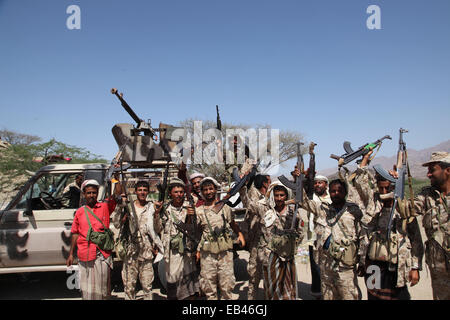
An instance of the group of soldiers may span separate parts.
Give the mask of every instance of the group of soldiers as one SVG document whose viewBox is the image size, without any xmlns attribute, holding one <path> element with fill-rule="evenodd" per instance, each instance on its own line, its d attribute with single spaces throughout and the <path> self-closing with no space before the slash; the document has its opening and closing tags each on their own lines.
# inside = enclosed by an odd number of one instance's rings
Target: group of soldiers
<svg viewBox="0 0 450 320">
<path fill-rule="evenodd" d="M 431 184 L 411 199 L 399 202 L 395 207 L 393 219 L 390 224 L 391 209 L 394 205 L 393 183 L 368 169 L 372 151 L 364 156 L 355 172 L 346 172 L 330 182 L 325 176 L 316 175 L 314 179 L 314 196 L 309 198 L 305 191 L 301 203 L 294 200 L 293 191 L 278 181 L 272 182 L 269 175 L 260 174 L 238 191 L 246 211 L 245 220 L 248 230 L 244 233 L 240 230 L 230 206 L 218 197 L 221 185 L 213 178 L 196 171 L 188 176 L 186 168 L 182 167 L 177 176 L 168 180 L 168 201 L 148 201 L 150 187 L 147 181 L 138 181 L 135 187 L 136 201 L 119 201 L 122 188 L 116 188 L 117 205 L 112 213 L 112 221 L 120 233 L 123 255 L 122 277 L 126 299 L 136 299 L 136 283 L 139 278 L 145 299 L 152 299 L 152 285 L 154 278 L 153 264 L 164 258 L 167 287 L 167 299 L 235 299 L 233 292 L 235 286 L 233 243 L 249 250 L 248 273 L 248 300 L 257 299 L 258 288 L 262 279 L 265 299 L 295 300 L 299 298 L 295 260 L 298 247 L 305 237 L 309 240 L 312 281 L 311 292 L 317 299 L 332 300 L 361 300 L 361 289 L 358 285 L 357 276 L 365 278 L 368 299 L 410 299 L 407 285 L 414 286 L 419 282 L 423 253 L 430 272 L 434 299 L 450 299 L 449 230 L 450 155 L 445 152 L 435 152 L 425 164 Z M 427 240 L 424 247 L 417 219 L 421 214 Z M 250 172 L 252 165 L 245 165 L 240 169 L 241 177 Z M 298 167 L 291 173 L 294 181 L 302 175 Z"/>
</svg>

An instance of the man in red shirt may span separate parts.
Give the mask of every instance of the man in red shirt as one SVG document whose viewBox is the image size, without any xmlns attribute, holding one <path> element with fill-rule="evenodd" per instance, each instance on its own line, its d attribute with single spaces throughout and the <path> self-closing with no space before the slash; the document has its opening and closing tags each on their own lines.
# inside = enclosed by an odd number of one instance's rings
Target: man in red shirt
<svg viewBox="0 0 450 320">
<path fill-rule="evenodd" d="M 86 205 L 80 208 L 76 211 L 71 230 L 72 236 L 71 246 L 68 258 L 66 262 L 68 267 L 73 264 L 73 253 L 76 246 L 79 265 L 80 275 L 80 284 L 83 300 L 100 300 L 107 299 L 110 295 L 110 276 L 113 263 L 110 251 L 101 250 L 95 243 L 85 240 L 91 224 L 93 231 L 100 232 L 109 227 L 110 223 L 110 215 L 116 207 L 116 201 L 113 196 L 107 199 L 103 202 L 97 202 L 99 183 L 95 180 L 87 180 L 82 183 L 81 189 L 86 200 Z M 113 194 L 117 197 L 122 193 L 122 186 L 118 182 Z M 100 219 L 95 218 L 92 213 Z M 86 218 L 89 217 L 89 222 Z"/>
</svg>

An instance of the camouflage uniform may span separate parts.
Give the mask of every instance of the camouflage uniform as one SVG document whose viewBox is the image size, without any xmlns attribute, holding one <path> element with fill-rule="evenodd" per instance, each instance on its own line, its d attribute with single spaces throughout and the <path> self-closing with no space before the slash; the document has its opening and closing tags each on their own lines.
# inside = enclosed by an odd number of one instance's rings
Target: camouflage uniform
<svg viewBox="0 0 450 320">
<path fill-rule="evenodd" d="M 162 240 L 164 248 L 164 257 L 166 264 L 166 273 L 168 298 L 181 300 L 194 295 L 199 292 L 198 272 L 195 261 L 195 249 L 191 241 L 184 236 L 174 225 L 174 221 L 185 223 L 186 221 L 188 202 L 185 202 L 183 206 L 178 208 L 170 204 L 164 210 L 164 214 L 161 215 L 161 223 L 163 227 Z"/>
<path fill-rule="evenodd" d="M 353 203 L 357 205 L 361 208 L 364 208 L 364 199 L 361 197 L 364 197 L 365 193 L 361 188 L 365 185 L 355 183 L 355 180 L 357 173 L 356 171 L 352 173 L 345 167 L 339 168 L 339 178 L 346 183 L 348 192 L 346 200 Z M 376 182 L 375 178 L 372 173 L 368 171 L 367 187 L 373 188 L 376 186 Z"/>
<path fill-rule="evenodd" d="M 303 221 L 305 221 L 305 228 L 309 253 L 310 266 L 312 279 L 311 288 L 311 294 L 317 298 L 321 297 L 320 288 L 320 271 L 319 266 L 320 264 L 318 251 L 316 237 L 316 228 L 320 228 L 321 224 L 317 225 L 314 221 L 318 217 L 313 214 L 301 208 L 300 211 L 300 215 Z M 324 195 L 320 196 L 315 193 L 313 194 L 313 198 L 312 200 L 318 203 L 324 202 L 331 204 L 331 199 L 327 190 Z"/>
<path fill-rule="evenodd" d="M 425 260 L 430 270 L 432 283 L 433 297 L 436 300 L 450 300 L 450 264 L 449 260 L 450 254 L 450 235 L 449 215 L 450 195 L 445 196 L 432 186 L 423 188 L 414 200 L 415 213 L 423 215 L 423 225 L 427 239 L 425 243 Z"/>
<path fill-rule="evenodd" d="M 302 207 L 316 216 L 315 220 L 318 252 L 320 264 L 321 285 L 323 300 L 356 300 L 361 299 L 361 293 L 357 284 L 356 266 L 360 261 L 359 249 L 359 244 L 362 237 L 361 231 L 363 227 L 361 221 L 363 214 L 357 205 L 350 202 L 346 202 L 343 208 L 338 212 L 331 204 L 323 203 L 318 203 L 308 199 L 305 192 Z M 353 261 L 345 263 L 342 258 L 337 258 L 337 254 L 332 254 L 332 247 L 339 249 L 338 253 L 353 252 Z M 340 250 L 346 246 L 345 250 Z"/>
<path fill-rule="evenodd" d="M 318 247 L 316 239 L 317 232 L 316 228 L 320 229 L 323 224 L 324 226 L 324 222 L 317 224 L 316 220 L 321 218 L 301 208 L 301 216 L 306 218 L 303 220 L 307 221 L 306 232 L 307 237 L 309 245 L 314 247 L 314 261 L 320 266 L 320 262 L 318 252 Z M 319 196 L 315 193 L 313 194 L 313 198 L 312 200 L 318 203 L 324 203 L 331 204 L 331 200 L 328 192 L 323 196 Z"/>
<path fill-rule="evenodd" d="M 413 269 L 422 270 L 423 245 L 419 227 L 416 219 L 410 220 L 408 225 L 406 220 L 401 218 L 400 214 L 395 210 L 393 219 L 394 221 L 391 233 L 391 239 L 395 241 L 397 248 L 397 264 L 391 267 L 395 268 L 395 276 L 391 278 L 397 281 L 395 284 L 390 283 L 382 290 L 369 290 L 371 295 L 376 297 L 388 299 L 387 291 L 393 289 L 392 296 L 394 298 L 400 290 L 395 288 L 404 288 L 405 293 L 402 295 L 409 296 L 406 285 L 409 280 L 409 272 Z M 364 241 L 361 245 L 361 251 L 365 256 L 370 245 L 370 241 L 378 234 L 382 236 L 387 234 L 388 225 L 391 211 L 390 207 L 384 207 L 377 189 L 376 182 L 366 167 L 356 169 L 356 175 L 354 181 L 365 209 L 365 214 L 363 219 L 368 228 L 362 230 L 366 231 Z M 388 262 L 367 261 L 366 266 L 372 263 L 380 266 L 386 270 L 385 275 L 389 276 L 387 272 Z"/>
<path fill-rule="evenodd" d="M 152 300 L 152 283 L 154 279 L 153 262 L 154 256 L 152 249 L 155 245 L 153 241 L 149 236 L 148 227 L 148 220 L 149 216 L 153 216 L 153 204 L 151 202 L 143 208 L 138 208 L 135 204 L 135 208 L 137 219 L 137 223 L 129 205 L 129 224 L 130 238 L 126 245 L 126 256 L 123 262 L 122 277 L 124 287 L 125 299 L 136 299 L 136 284 L 138 277 L 144 294 L 144 300 Z M 121 213 L 119 208 L 115 213 L 113 217 L 113 222 L 116 227 L 120 227 L 120 217 Z"/>
<path fill-rule="evenodd" d="M 248 209 L 244 220 L 248 226 L 247 241 L 247 246 L 250 253 L 247 269 L 249 277 L 248 300 L 255 300 L 257 295 L 257 291 L 260 281 L 262 278 L 262 265 L 264 261 L 265 254 L 258 254 L 260 238 L 262 234 L 261 218 L 256 211 Z M 264 199 L 264 195 L 259 192 L 255 187 L 251 187 L 248 196 L 252 201 L 258 201 Z"/>
<path fill-rule="evenodd" d="M 229 206 L 225 205 L 218 213 L 213 212 L 212 207 L 207 207 L 204 204 L 197 209 L 198 221 L 202 229 L 202 236 L 197 251 L 200 251 L 201 258 L 200 263 L 201 263 L 200 282 L 200 288 L 208 300 L 218 300 L 218 289 L 222 299 L 229 300 L 233 299 L 233 290 L 235 286 L 235 281 L 233 259 L 233 251 L 229 250 L 217 253 L 207 252 L 205 244 L 212 241 L 212 236 L 210 230 L 210 225 L 213 230 L 224 227 L 230 228 L 229 223 L 234 220 L 234 214 Z"/>
<path fill-rule="evenodd" d="M 245 206 L 250 210 L 256 213 L 259 217 L 261 232 L 258 243 L 257 257 L 262 263 L 264 274 L 264 284 L 266 299 L 286 299 L 295 300 L 297 297 L 297 282 L 295 262 L 295 256 L 297 245 L 303 240 L 303 230 L 301 227 L 299 212 L 297 212 L 297 218 L 292 235 L 295 239 L 294 249 L 291 255 L 287 256 L 282 256 L 280 252 L 274 248 L 272 241 L 277 233 L 282 232 L 291 228 L 295 205 L 288 205 L 284 213 L 280 213 L 275 210 L 275 203 L 273 197 L 273 188 L 282 183 L 274 182 L 268 189 L 269 198 L 256 199 L 251 197 L 247 193 L 246 187 L 241 189 L 241 198 Z M 278 272 L 289 276 L 273 278 L 272 275 Z M 291 198 L 291 193 L 288 189 L 288 199 Z M 280 272 L 281 268 L 287 273 Z"/>
</svg>

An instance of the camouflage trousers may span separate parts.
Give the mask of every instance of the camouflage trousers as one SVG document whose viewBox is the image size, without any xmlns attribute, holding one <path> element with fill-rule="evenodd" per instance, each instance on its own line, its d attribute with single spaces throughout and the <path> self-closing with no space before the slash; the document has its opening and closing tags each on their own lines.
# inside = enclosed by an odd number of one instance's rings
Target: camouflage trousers
<svg viewBox="0 0 450 320">
<path fill-rule="evenodd" d="M 249 275 L 248 294 L 248 300 L 256 300 L 260 281 L 263 279 L 263 265 L 267 260 L 267 256 L 265 248 L 260 248 L 256 245 L 250 247 L 250 254 L 247 269 Z"/>
<path fill-rule="evenodd" d="M 360 300 L 362 296 L 360 289 L 359 289 L 356 272 L 356 268 L 339 266 L 336 268 L 334 259 L 326 253 L 319 259 L 322 262 L 320 266 L 321 288 L 323 300 Z"/>
<path fill-rule="evenodd" d="M 433 294 L 433 300 L 450 300 L 450 272 L 446 270 L 445 262 L 444 264 L 437 264 L 433 266 L 434 267 L 429 266 L 431 278 L 431 283 Z"/>
<path fill-rule="evenodd" d="M 122 278 L 124 286 L 125 298 L 127 300 L 136 300 L 136 286 L 138 277 L 144 294 L 144 300 L 152 300 L 152 285 L 154 278 L 153 264 L 152 260 L 144 260 L 140 261 L 136 259 L 126 258 L 123 264 L 122 274 Z"/>
<path fill-rule="evenodd" d="M 431 279 L 431 283 L 433 294 L 433 300 L 450 300 L 450 266 L 446 264 L 446 260 L 449 265 L 446 255 L 443 250 L 432 241 L 429 240 L 425 242 L 426 247 L 425 254 L 425 259 L 427 264 L 430 271 Z"/>
<path fill-rule="evenodd" d="M 218 300 L 218 290 L 222 299 L 227 300 L 232 300 L 234 296 L 232 292 L 235 286 L 235 282 L 233 258 L 233 251 L 227 251 L 215 254 L 209 252 L 201 251 L 201 269 L 199 282 L 201 291 L 205 294 L 207 300 Z"/>
</svg>

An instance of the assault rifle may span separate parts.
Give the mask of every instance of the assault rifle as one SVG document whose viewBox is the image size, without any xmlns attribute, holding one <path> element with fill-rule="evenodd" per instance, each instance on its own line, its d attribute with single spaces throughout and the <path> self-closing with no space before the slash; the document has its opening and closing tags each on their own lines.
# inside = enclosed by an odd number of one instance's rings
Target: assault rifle
<svg viewBox="0 0 450 320">
<path fill-rule="evenodd" d="M 189 228 L 186 228 L 187 233 L 192 233 L 192 238 L 191 236 L 186 234 L 194 243 L 194 247 L 198 247 L 197 246 L 200 241 L 201 234 L 199 234 L 197 224 L 197 217 L 195 207 L 194 199 L 192 195 L 192 186 L 190 183 L 187 187 L 186 194 L 187 199 L 190 205 L 190 207 L 192 207 L 194 211 L 194 213 L 192 217 L 192 223 L 188 224 Z"/>
<path fill-rule="evenodd" d="M 159 202 L 163 202 L 165 199 L 166 192 L 168 185 L 168 181 L 167 183 L 169 170 L 170 160 L 168 160 L 166 166 L 163 176 L 163 181 L 157 185 L 157 188 L 159 192 L 158 199 Z"/>
<path fill-rule="evenodd" d="M 391 210 L 390 215 L 387 232 L 387 239 L 390 240 L 390 235 L 392 228 L 395 209 L 400 199 L 402 201 L 405 197 L 404 193 L 407 170 L 410 186 L 412 185 L 411 177 L 409 172 L 409 168 L 407 160 L 406 144 L 403 139 L 403 134 L 409 131 L 400 127 L 399 132 L 399 146 L 398 150 L 397 157 L 396 171 L 398 175 L 398 179 L 393 177 L 380 165 L 374 165 L 374 170 L 384 178 L 390 182 L 395 183 L 394 198 L 394 203 Z"/>
<path fill-rule="evenodd" d="M 229 199 L 239 192 L 239 191 L 248 181 L 251 178 L 256 174 L 257 167 L 259 164 L 259 160 L 257 163 L 253 165 L 253 167 L 250 172 L 245 175 L 244 175 L 241 179 L 237 173 L 237 169 L 236 167 L 233 171 L 233 175 L 236 180 L 236 176 L 240 179 L 236 182 L 234 186 L 228 191 L 224 198 L 216 202 L 216 203 L 213 208 L 213 211 L 217 213 L 221 210 L 226 203 L 229 202 Z"/>
<path fill-rule="evenodd" d="M 339 166 L 345 165 L 358 158 L 359 157 L 363 156 L 369 152 L 373 148 L 381 146 L 383 140 L 386 139 L 392 139 L 391 136 L 387 135 L 371 143 L 367 143 L 360 147 L 355 151 L 351 148 L 351 144 L 349 141 L 345 141 L 343 145 L 344 149 L 346 153 L 340 156 L 334 155 L 336 154 L 331 154 L 330 157 L 339 161 Z"/>
<path fill-rule="evenodd" d="M 308 199 L 313 199 L 314 189 L 315 167 L 315 159 L 314 148 L 317 144 L 313 142 L 311 142 L 309 148 L 310 159 L 307 177 L 307 189 L 306 187 Z"/>
<path fill-rule="evenodd" d="M 219 108 L 217 104 L 216 106 L 216 113 L 217 115 L 216 126 L 219 131 L 222 131 L 222 125 L 219 112 Z"/>
<path fill-rule="evenodd" d="M 294 191 L 295 195 L 295 205 L 294 214 L 291 226 L 291 230 L 295 229 L 295 225 L 297 217 L 297 213 L 299 205 L 303 203 L 303 182 L 305 175 L 304 170 L 304 166 L 303 157 L 301 153 L 300 148 L 303 143 L 300 142 L 296 144 L 297 148 L 297 167 L 300 171 L 300 176 L 296 178 L 295 182 L 291 181 L 283 175 L 278 177 L 279 181 L 285 186 L 290 189 Z"/>
</svg>

